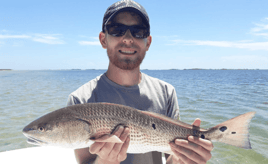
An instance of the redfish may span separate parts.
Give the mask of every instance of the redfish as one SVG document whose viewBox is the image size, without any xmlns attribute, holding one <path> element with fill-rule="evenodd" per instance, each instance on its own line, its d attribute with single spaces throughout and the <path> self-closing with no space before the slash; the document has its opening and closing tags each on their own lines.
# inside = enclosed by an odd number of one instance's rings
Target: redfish
<svg viewBox="0 0 268 164">
<path fill-rule="evenodd" d="M 144 153 L 152 151 L 157 151 L 167 153 L 171 153 L 171 149 L 169 143 L 178 138 L 187 140 L 188 136 L 194 136 L 213 141 L 220 142 L 246 149 L 251 149 L 251 145 L 249 139 L 249 122 L 255 114 L 255 112 L 250 112 L 236 117 L 211 128 L 207 130 L 175 120 L 160 114 L 144 111 L 121 105 L 108 103 L 89 103 L 85 104 L 82 104 L 70 106 L 56 110 L 41 117 L 32 122 L 23 129 L 23 133 L 28 139 L 28 143 L 36 145 L 47 145 L 65 147 L 76 149 L 88 147 L 95 142 L 105 142 L 122 143 L 122 141 L 116 136 L 112 134 L 118 126 L 122 125 L 130 128 L 130 143 L 127 152 L 130 153 Z"/>
</svg>

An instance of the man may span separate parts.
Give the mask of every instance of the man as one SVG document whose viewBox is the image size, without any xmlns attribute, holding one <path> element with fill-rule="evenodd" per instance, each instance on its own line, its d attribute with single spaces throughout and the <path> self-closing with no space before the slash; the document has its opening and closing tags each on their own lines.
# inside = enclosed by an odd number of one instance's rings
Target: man
<svg viewBox="0 0 268 164">
<path fill-rule="evenodd" d="M 150 34 L 150 27 L 148 15 L 143 7 L 137 3 L 131 0 L 123 0 L 112 5 L 108 8 L 104 16 L 102 30 L 99 35 L 100 42 L 103 48 L 107 50 L 107 54 L 109 58 L 109 65 L 106 73 L 90 81 L 74 92 L 70 94 L 68 101 L 68 105 L 95 102 L 107 102 L 126 105 L 142 110 L 145 110 L 163 114 L 175 119 L 179 119 L 179 111 L 176 93 L 174 87 L 167 83 L 149 76 L 140 72 L 140 65 L 145 56 L 146 51 L 148 51 L 152 41 Z M 78 163 L 118 164 L 120 163 L 127 164 L 162 164 L 161 153 L 157 152 L 151 152 L 143 154 L 127 154 L 127 150 L 130 141 L 129 134 L 130 129 L 119 126 L 114 133 L 124 142 L 123 144 L 105 143 L 93 143 L 90 148 L 79 149 L 75 150 L 75 153 Z M 173 155 L 166 155 L 167 163 L 206 163 L 211 157 L 210 151 L 214 148 L 210 141 L 195 138 L 191 136 L 187 140 L 178 140 L 170 144 Z M 200 126 L 200 120 L 196 119 L 194 123 L 195 126 Z"/>
</svg>

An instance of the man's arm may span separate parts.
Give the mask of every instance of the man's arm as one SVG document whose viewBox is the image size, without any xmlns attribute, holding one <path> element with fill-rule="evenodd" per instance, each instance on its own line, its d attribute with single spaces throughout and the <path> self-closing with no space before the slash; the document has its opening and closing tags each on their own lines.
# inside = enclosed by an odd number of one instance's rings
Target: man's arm
<svg viewBox="0 0 268 164">
<path fill-rule="evenodd" d="M 119 139 L 125 143 L 113 143 L 97 142 L 93 143 L 89 149 L 88 148 L 80 149 L 75 150 L 75 155 L 78 163 L 81 164 L 89 163 L 92 164 L 120 164 L 120 162 L 125 160 L 127 156 L 127 151 L 129 144 L 130 140 L 129 135 L 129 129 L 128 127 L 124 128 L 123 126 L 119 126 L 118 128 L 113 134 L 117 136 Z"/>
<path fill-rule="evenodd" d="M 97 156 L 98 155 L 92 154 L 89 152 L 89 148 L 83 148 L 81 149 L 75 149 L 74 151 L 77 163 L 81 164 L 85 164 L 92 163 L 94 162 Z"/>
<path fill-rule="evenodd" d="M 173 153 L 173 155 L 168 156 L 170 155 L 165 154 L 165 156 L 167 160 L 166 164 L 173 164 L 182 163 L 187 164 L 196 163 L 200 164 L 207 163 L 207 162 L 212 156 L 211 157 L 211 152 L 213 149 L 213 145 L 211 141 L 199 138 L 196 138 L 192 136 L 188 136 L 188 140 L 183 140 L 177 139 L 176 138 L 175 143 L 170 143 L 171 149 Z M 196 119 L 193 124 L 193 125 L 198 126 L 200 126 L 201 121 L 200 119 Z"/>
</svg>

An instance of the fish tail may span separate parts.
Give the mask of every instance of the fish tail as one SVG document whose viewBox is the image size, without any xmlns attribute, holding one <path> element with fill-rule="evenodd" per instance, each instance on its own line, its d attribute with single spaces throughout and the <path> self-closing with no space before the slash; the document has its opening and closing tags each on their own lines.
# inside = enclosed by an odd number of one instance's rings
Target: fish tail
<svg viewBox="0 0 268 164">
<path fill-rule="evenodd" d="M 206 132 L 207 134 L 208 139 L 220 142 L 238 147 L 246 149 L 251 149 L 251 146 L 249 138 L 249 125 L 250 121 L 255 114 L 257 112 L 249 112 L 231 119 L 211 128 Z"/>
</svg>

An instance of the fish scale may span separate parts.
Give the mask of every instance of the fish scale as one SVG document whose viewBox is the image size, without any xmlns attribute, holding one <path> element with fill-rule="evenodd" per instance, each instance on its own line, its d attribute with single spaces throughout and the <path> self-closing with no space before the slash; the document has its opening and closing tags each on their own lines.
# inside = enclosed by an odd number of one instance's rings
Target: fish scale
<svg viewBox="0 0 268 164">
<path fill-rule="evenodd" d="M 105 105 L 102 107 L 98 106 L 94 107 L 91 107 L 92 115 L 89 120 L 93 124 L 93 129 L 96 129 L 96 139 L 104 134 L 110 134 L 115 127 L 119 124 L 124 125 L 130 128 L 130 145 L 127 153 L 144 153 L 155 149 L 154 147 L 162 149 L 162 147 L 166 147 L 168 150 L 169 146 L 167 140 L 162 137 L 159 137 L 159 131 L 152 130 L 148 131 L 148 128 L 143 125 L 149 125 L 154 119 L 148 119 L 145 117 L 139 117 L 137 113 L 135 114 L 136 110 L 124 109 L 129 111 L 127 112 L 123 112 L 122 108 L 110 108 Z M 99 125 L 107 125 L 105 128 Z M 127 120 L 131 120 L 130 122 Z M 118 106 L 113 106 L 116 107 Z"/>
<path fill-rule="evenodd" d="M 171 142 L 178 138 L 182 139 L 186 139 L 191 135 L 209 140 L 222 142 L 231 145 L 247 149 L 251 148 L 248 135 L 249 123 L 255 112 L 250 112 L 239 116 L 224 122 L 207 130 L 178 121 L 162 115 L 151 112 L 138 110 L 133 108 L 122 105 L 107 103 L 89 103 L 83 104 L 69 106 L 49 113 L 32 122 L 23 129 L 23 134 L 30 139 L 27 139 L 29 143 L 37 145 L 53 145 L 72 148 L 75 149 L 88 147 L 95 142 L 104 142 L 123 143 L 119 138 L 112 134 L 119 124 L 130 128 L 130 143 L 127 152 L 130 153 L 144 153 L 152 151 L 156 151 L 168 153 L 172 153 L 169 144 Z M 105 139 L 105 135 L 110 137 L 106 138 Z"/>
<path fill-rule="evenodd" d="M 118 118 L 119 115 L 120 120 L 115 121 L 111 126 L 110 125 L 111 130 L 118 125 L 118 123 L 122 124 L 130 128 L 130 146 L 128 150 L 129 153 L 144 153 L 155 149 L 149 147 L 151 146 L 155 147 L 156 146 L 160 143 L 166 143 L 160 146 L 169 147 L 167 140 L 162 137 L 157 137 L 159 136 L 159 131 L 161 132 L 158 128 L 156 129 L 152 129 L 154 128 L 150 126 L 149 128 L 147 127 L 152 124 L 158 124 L 156 123 L 151 123 L 153 122 L 157 122 L 153 120 L 155 119 L 154 118 L 141 116 L 141 115 L 137 110 L 127 109 L 122 110 L 122 108 L 119 108 L 111 109 L 104 105 L 103 109 L 106 111 L 103 113 L 108 113 L 111 111 L 114 111 L 110 114 L 116 118 Z M 110 121 L 106 123 L 109 124 L 113 121 Z M 115 118 L 111 117 L 109 117 L 113 120 Z M 127 112 L 121 112 L 123 111 L 129 111 Z M 144 147 L 145 144 L 146 150 Z M 162 136 L 163 134 L 160 133 Z M 118 106 L 113 106 L 116 107 Z M 122 107 L 125 108 L 127 107 Z"/>
</svg>

